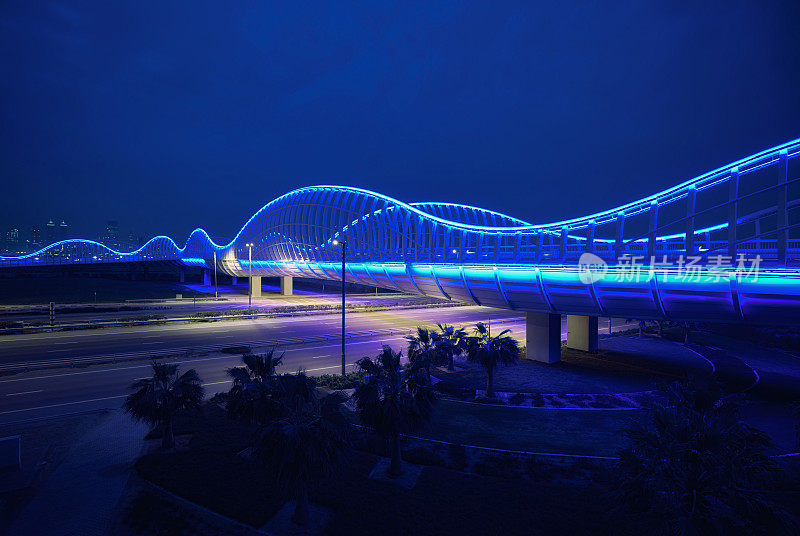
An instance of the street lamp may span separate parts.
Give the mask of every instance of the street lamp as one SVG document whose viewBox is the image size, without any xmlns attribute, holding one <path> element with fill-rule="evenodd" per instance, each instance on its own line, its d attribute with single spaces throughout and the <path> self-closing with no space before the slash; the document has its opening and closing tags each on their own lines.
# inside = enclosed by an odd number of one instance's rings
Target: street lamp
<svg viewBox="0 0 800 536">
<path fill-rule="evenodd" d="M 249 251 L 248 260 L 249 277 L 248 286 L 248 311 L 252 310 L 252 288 L 253 284 L 252 279 L 252 251 L 253 243 L 246 243 L 246 248 L 247 246 Z"/>
<path fill-rule="evenodd" d="M 346 280 L 345 275 L 346 264 L 345 264 L 347 244 L 346 242 L 334 239 L 331 243 L 335 246 L 341 244 L 342 248 L 342 317 L 342 327 L 341 350 L 341 373 L 344 377 L 346 373 L 345 348 L 345 284 Z"/>
<path fill-rule="evenodd" d="M 218 297 L 217 275 L 217 260 L 216 251 L 213 252 L 214 268 L 214 277 L 215 295 L 215 299 L 219 298 Z"/>
</svg>

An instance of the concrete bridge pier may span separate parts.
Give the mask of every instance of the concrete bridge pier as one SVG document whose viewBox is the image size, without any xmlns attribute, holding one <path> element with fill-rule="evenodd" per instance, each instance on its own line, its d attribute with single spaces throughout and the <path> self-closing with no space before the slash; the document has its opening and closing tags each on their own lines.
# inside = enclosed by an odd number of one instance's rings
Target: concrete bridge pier
<svg viewBox="0 0 800 536">
<path fill-rule="evenodd" d="M 212 284 L 211 281 L 211 275 L 210 270 L 209 270 L 205 268 L 203 270 L 203 285 L 205 286 L 209 286 Z"/>
<path fill-rule="evenodd" d="M 286 296 L 293 294 L 293 280 L 292 276 L 280 276 L 280 294 Z"/>
<path fill-rule="evenodd" d="M 527 359 L 548 363 L 554 363 L 560 361 L 561 353 L 561 314 L 526 312 L 526 333 Z"/>
<path fill-rule="evenodd" d="M 261 276 L 253 276 L 248 279 L 249 288 L 249 292 L 252 297 L 259 297 L 262 295 L 261 290 Z"/>
<path fill-rule="evenodd" d="M 598 350 L 598 317 L 594 316 L 567 315 L 567 347 L 593 353 Z"/>
<path fill-rule="evenodd" d="M 181 283 L 185 283 L 185 271 L 182 267 L 179 271 L 179 282 Z"/>
<path fill-rule="evenodd" d="M 238 280 L 237 276 L 232 276 L 232 279 L 231 283 L 232 285 L 236 285 L 238 284 Z"/>
</svg>

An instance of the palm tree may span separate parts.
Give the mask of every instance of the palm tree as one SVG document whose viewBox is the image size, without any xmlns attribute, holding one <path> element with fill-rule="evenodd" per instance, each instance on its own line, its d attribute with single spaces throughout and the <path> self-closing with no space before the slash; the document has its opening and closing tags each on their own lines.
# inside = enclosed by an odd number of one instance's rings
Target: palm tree
<svg viewBox="0 0 800 536">
<path fill-rule="evenodd" d="M 266 469 L 295 492 L 295 511 L 291 520 L 298 525 L 307 525 L 309 517 L 308 494 L 309 486 L 319 479 L 330 475 L 339 463 L 346 444 L 347 421 L 340 408 L 347 396 L 339 391 L 319 399 L 315 393 L 313 382 L 302 371 L 296 375 L 284 374 L 276 378 L 275 402 L 280 411 L 276 418 L 260 426 L 254 437 L 253 452 Z"/>
<path fill-rule="evenodd" d="M 436 398 L 431 388 L 420 373 L 423 368 L 420 360 L 405 367 L 401 366 L 401 352 L 395 352 L 388 346 L 383 346 L 381 353 L 373 360 L 366 357 L 357 362 L 357 367 L 368 375 L 367 381 L 356 389 L 354 396 L 357 409 L 364 424 L 372 428 L 390 443 L 391 455 L 391 462 L 387 472 L 390 477 L 398 477 L 402 472 L 402 463 L 400 447 L 400 434 L 414 431 L 430 419 Z"/>
<path fill-rule="evenodd" d="M 448 370 L 454 370 L 454 358 L 465 352 L 467 338 L 465 330 L 462 327 L 457 329 L 453 326 L 437 324 L 439 332 L 435 334 L 435 344 L 438 350 L 447 360 L 447 366 Z"/>
<path fill-rule="evenodd" d="M 138 380 L 131 385 L 131 389 L 136 390 L 125 399 L 124 408 L 134 419 L 146 422 L 152 426 L 160 426 L 162 430 L 162 448 L 167 449 L 173 448 L 174 444 L 173 422 L 175 413 L 181 409 L 198 409 L 204 393 L 201 380 L 195 370 L 191 369 L 181 375 L 178 374 L 178 365 L 170 365 L 154 360 L 152 363 L 153 377 Z"/>
<path fill-rule="evenodd" d="M 511 331 L 507 329 L 493 337 L 486 326 L 482 323 L 477 323 L 474 335 L 467 340 L 467 360 L 481 365 L 487 373 L 487 383 L 485 397 L 494 397 L 493 384 L 494 372 L 498 365 L 508 366 L 516 363 L 519 359 L 520 353 L 518 341 L 507 335 Z"/>
<path fill-rule="evenodd" d="M 252 354 L 242 355 L 243 366 L 239 366 L 228 369 L 228 375 L 234 380 L 225 400 L 227 413 L 230 417 L 254 424 L 263 424 L 270 420 L 277 410 L 273 397 L 276 384 L 276 367 L 282 364 L 284 353 L 275 356 L 276 349 L 272 349 L 266 353 L 257 355 Z"/>
<path fill-rule="evenodd" d="M 655 529 L 672 534 L 736 534 L 761 532 L 773 534 L 791 530 L 792 522 L 790 517 L 770 503 L 759 488 L 768 481 L 776 469 L 769 455 L 770 441 L 764 433 L 745 424 L 740 417 L 741 399 L 737 396 L 725 396 L 716 382 L 682 381 L 665 387 L 666 402 L 653 404 L 649 420 L 633 423 L 626 433 L 628 444 L 619 454 L 617 491 L 620 497 L 620 507 L 640 512 L 644 518 L 658 525 Z"/>
<path fill-rule="evenodd" d="M 408 356 L 410 362 L 416 363 L 429 374 L 431 366 L 438 364 L 442 356 L 436 344 L 436 338 L 434 333 L 425 328 L 417 327 L 417 334 L 405 337 L 408 342 Z"/>
</svg>

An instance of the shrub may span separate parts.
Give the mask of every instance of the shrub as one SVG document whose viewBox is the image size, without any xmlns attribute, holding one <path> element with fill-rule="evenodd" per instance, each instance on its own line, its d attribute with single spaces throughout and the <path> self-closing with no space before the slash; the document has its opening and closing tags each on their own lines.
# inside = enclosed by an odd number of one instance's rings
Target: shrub
<svg viewBox="0 0 800 536">
<path fill-rule="evenodd" d="M 522 404 L 523 403 L 525 399 L 525 395 L 522 393 L 516 393 L 516 394 L 510 397 L 509 397 L 508 401 L 510 405 L 518 406 Z"/>
<path fill-rule="evenodd" d="M 228 310 L 202 311 L 194 313 L 189 317 L 194 318 L 215 318 L 225 316 L 244 316 L 256 314 L 264 311 L 257 309 L 230 309 Z"/>
<path fill-rule="evenodd" d="M 619 451 L 619 460 L 616 469 L 619 509 L 627 509 L 653 524 L 649 532 L 709 534 L 727 534 L 734 533 L 797 534 L 797 526 L 789 514 L 773 503 L 769 494 L 763 491 L 771 488 L 778 468 L 770 455 L 774 448 L 768 436 L 763 432 L 748 425 L 742 418 L 743 396 L 727 396 L 722 386 L 713 380 L 675 382 L 665 387 L 666 404 L 653 404 L 648 421 L 633 421 L 626 431 L 627 445 Z"/>
<path fill-rule="evenodd" d="M 485 396 L 476 396 L 472 402 L 490 405 L 501 405 L 504 403 L 500 399 L 494 398 L 489 398 Z"/>
<path fill-rule="evenodd" d="M 193 318 L 203 318 L 218 317 L 223 315 L 223 311 L 199 311 L 201 312 L 196 312 L 189 316 Z"/>
<path fill-rule="evenodd" d="M 116 320 L 118 321 L 144 321 L 159 320 L 163 320 L 167 319 L 167 315 L 157 314 L 149 314 L 145 315 L 140 315 L 130 318 L 122 318 Z"/>
<path fill-rule="evenodd" d="M 232 346 L 223 348 L 219 351 L 226 354 L 243 354 L 243 355 L 251 353 L 251 348 L 248 346 L 241 345 L 239 346 Z"/>
<path fill-rule="evenodd" d="M 357 387 L 363 383 L 364 375 L 365 375 L 363 371 L 352 371 L 343 376 L 339 375 L 325 374 L 312 379 L 317 387 L 327 387 L 333 390 L 337 390 L 352 389 Z"/>
</svg>

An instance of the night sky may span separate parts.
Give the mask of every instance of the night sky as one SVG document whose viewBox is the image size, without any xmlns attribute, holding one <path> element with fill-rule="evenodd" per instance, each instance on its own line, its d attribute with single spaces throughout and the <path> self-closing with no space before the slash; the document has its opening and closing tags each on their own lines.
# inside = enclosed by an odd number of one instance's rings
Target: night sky
<svg viewBox="0 0 800 536">
<path fill-rule="evenodd" d="M 291 189 L 312 184 L 342 184 L 369 188 L 406 201 L 453 201 L 494 209 L 533 222 L 548 222 L 617 206 L 800 135 L 800 2 L 718 2 L 699 7 L 690 2 L 496 2 L 450 3 L 344 2 L 221 2 L 212 7 L 202 2 L 21 2 L 0 3 L 0 86 L 2 93 L 0 148 L 0 231 L 64 217 L 78 235 L 94 238 L 110 218 L 144 236 L 165 233 L 182 242 L 190 230 L 201 225 L 213 236 L 232 236 L 257 208 Z"/>
</svg>

